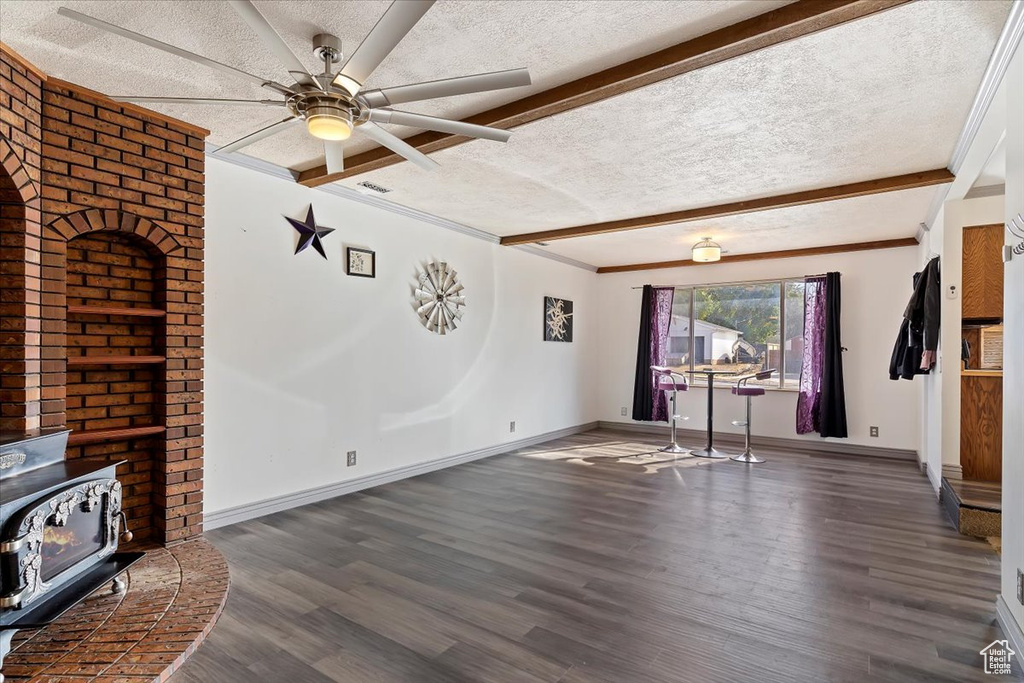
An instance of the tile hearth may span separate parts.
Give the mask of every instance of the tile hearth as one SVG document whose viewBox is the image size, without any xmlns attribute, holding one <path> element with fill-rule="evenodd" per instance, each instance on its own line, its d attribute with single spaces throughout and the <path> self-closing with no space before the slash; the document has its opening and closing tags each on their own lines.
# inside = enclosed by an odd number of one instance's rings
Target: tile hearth
<svg viewBox="0 0 1024 683">
<path fill-rule="evenodd" d="M 226 599 L 229 582 L 228 568 L 224 556 L 206 540 L 202 538 L 165 548 L 148 548 L 146 557 L 128 572 L 129 588 L 123 596 L 111 594 L 107 587 L 84 601 L 46 628 L 18 633 L 3 668 L 7 683 L 60 680 L 69 683 L 147 683 L 166 680 L 195 650 L 214 626 Z"/>
</svg>

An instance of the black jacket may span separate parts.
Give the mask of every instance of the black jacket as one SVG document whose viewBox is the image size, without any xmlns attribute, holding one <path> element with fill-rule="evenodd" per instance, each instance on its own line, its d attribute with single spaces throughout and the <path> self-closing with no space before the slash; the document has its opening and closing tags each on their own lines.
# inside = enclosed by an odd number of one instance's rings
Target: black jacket
<svg viewBox="0 0 1024 683">
<path fill-rule="evenodd" d="M 904 317 L 894 347 L 890 363 L 889 373 L 892 380 L 911 379 L 917 374 L 928 374 L 928 369 L 921 369 L 922 352 L 927 351 L 936 351 L 938 346 L 941 300 L 939 257 L 935 257 L 928 263 L 923 271 L 914 275 L 914 291 L 904 313 Z"/>
</svg>

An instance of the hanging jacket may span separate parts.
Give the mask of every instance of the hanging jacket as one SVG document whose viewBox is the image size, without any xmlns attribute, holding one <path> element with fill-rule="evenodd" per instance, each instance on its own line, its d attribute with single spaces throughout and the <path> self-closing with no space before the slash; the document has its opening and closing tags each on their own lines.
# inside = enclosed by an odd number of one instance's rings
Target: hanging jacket
<svg viewBox="0 0 1024 683">
<path fill-rule="evenodd" d="M 914 275 L 914 291 L 906 309 L 891 357 L 889 370 L 890 380 L 911 379 L 917 374 L 928 374 L 933 364 L 938 345 L 941 297 L 939 257 L 934 257 L 922 271 Z"/>
<path fill-rule="evenodd" d="M 938 345 L 940 321 L 941 295 L 939 257 L 934 257 L 926 266 L 916 284 L 915 290 L 903 315 L 910 323 L 911 345 L 920 346 L 926 351 L 936 352 Z"/>
<path fill-rule="evenodd" d="M 912 347 L 909 342 L 910 338 L 909 321 L 904 318 L 901 325 L 890 361 L 889 374 L 891 380 L 897 380 L 901 379 L 912 380 L 915 374 L 928 374 L 928 370 L 921 370 L 921 363 L 923 348 L 919 346 Z"/>
</svg>

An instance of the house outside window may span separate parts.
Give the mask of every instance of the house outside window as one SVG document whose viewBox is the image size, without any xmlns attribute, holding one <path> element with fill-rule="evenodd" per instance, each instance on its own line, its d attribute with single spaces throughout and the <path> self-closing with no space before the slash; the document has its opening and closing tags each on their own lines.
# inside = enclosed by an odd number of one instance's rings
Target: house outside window
<svg viewBox="0 0 1024 683">
<path fill-rule="evenodd" d="M 767 388 L 798 388 L 803 351 L 804 284 L 802 280 L 772 280 L 718 285 L 703 285 L 676 288 L 667 344 L 669 365 L 681 372 L 704 369 L 731 370 L 740 375 L 750 374 L 770 368 L 778 370 L 773 378 L 759 383 Z M 694 384 L 702 384 L 706 381 L 701 374 L 691 375 Z"/>
</svg>

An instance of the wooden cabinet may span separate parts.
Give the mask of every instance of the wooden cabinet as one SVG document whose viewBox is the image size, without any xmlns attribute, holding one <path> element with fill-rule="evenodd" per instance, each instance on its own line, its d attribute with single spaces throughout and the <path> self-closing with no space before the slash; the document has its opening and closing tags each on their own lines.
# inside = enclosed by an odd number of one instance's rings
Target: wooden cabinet
<svg viewBox="0 0 1024 683">
<path fill-rule="evenodd" d="M 1001 481 L 1002 429 L 1002 372 L 968 370 L 963 372 L 961 379 L 961 415 L 960 460 L 964 480 Z"/>
<path fill-rule="evenodd" d="M 1004 230 L 1002 225 L 966 226 L 963 231 L 962 297 L 962 319 L 967 320 L 1001 320 L 1003 316 L 1003 274 L 1002 251 Z"/>
</svg>

